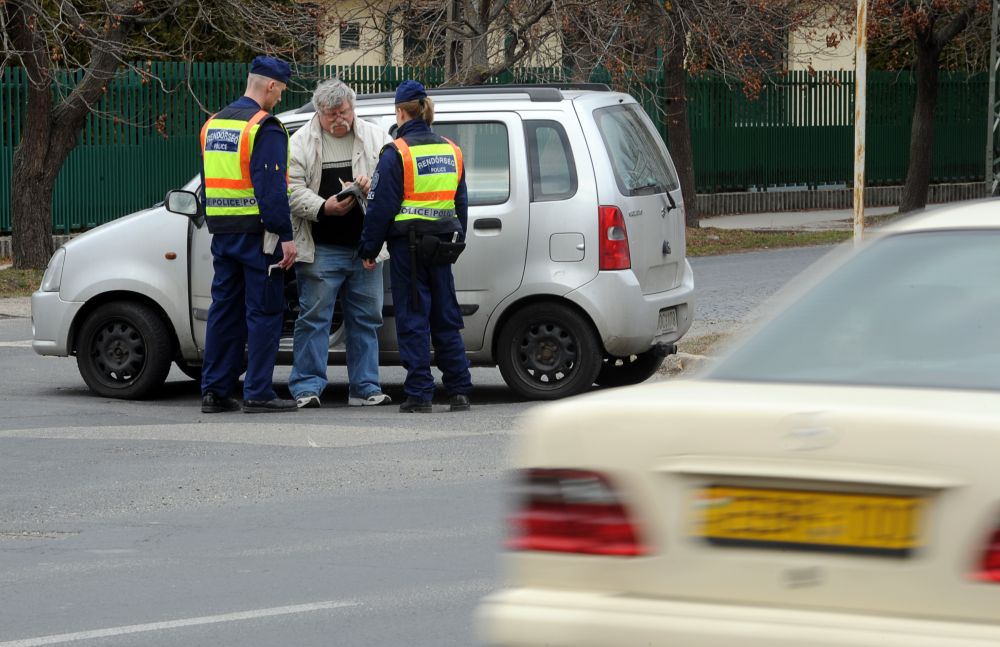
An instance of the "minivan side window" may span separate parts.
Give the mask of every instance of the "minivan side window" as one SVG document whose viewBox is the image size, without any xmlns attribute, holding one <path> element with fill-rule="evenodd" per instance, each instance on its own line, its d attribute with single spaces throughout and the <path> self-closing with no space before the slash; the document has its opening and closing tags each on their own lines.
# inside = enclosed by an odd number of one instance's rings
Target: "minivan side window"
<svg viewBox="0 0 1000 647">
<path fill-rule="evenodd" d="M 571 198 L 577 192 L 577 176 L 569 140 L 561 124 L 550 120 L 526 120 L 524 123 L 531 180 L 531 200 L 536 202 L 565 200 Z"/>
<path fill-rule="evenodd" d="M 625 196 L 649 195 L 678 189 L 678 181 L 668 161 L 662 153 L 659 138 L 648 123 L 648 119 L 637 104 L 625 104 L 594 110 L 594 117 L 609 156 L 619 190 Z"/>
<path fill-rule="evenodd" d="M 435 122 L 433 126 L 434 132 L 452 141 L 461 148 L 470 206 L 503 204 L 508 200 L 510 193 L 510 168 L 508 134 L 506 125 L 501 122 L 453 122 L 445 123 Z"/>
</svg>

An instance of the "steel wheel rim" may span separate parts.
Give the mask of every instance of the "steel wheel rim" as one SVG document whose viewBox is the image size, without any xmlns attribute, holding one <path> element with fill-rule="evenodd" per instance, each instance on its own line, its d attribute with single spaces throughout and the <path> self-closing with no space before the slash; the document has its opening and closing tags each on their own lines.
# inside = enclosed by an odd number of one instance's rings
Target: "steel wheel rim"
<svg viewBox="0 0 1000 647">
<path fill-rule="evenodd" d="M 141 374 L 146 362 L 147 353 L 145 340 L 140 332 L 130 321 L 116 319 L 103 324 L 91 335 L 90 356 L 97 371 L 98 378 L 107 385 L 115 387 L 124 387 L 134 382 Z"/>
<path fill-rule="evenodd" d="M 521 376 L 538 388 L 545 389 L 553 389 L 558 388 L 571 378 L 578 364 L 579 347 L 576 338 L 569 329 L 555 322 L 530 323 L 520 334 L 514 349 L 516 365 Z"/>
</svg>

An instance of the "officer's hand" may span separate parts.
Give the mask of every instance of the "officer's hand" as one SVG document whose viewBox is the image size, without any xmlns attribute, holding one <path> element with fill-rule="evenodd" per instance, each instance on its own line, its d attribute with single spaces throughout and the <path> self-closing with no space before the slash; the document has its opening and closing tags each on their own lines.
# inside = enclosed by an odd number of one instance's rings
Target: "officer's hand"
<svg viewBox="0 0 1000 647">
<path fill-rule="evenodd" d="M 371 182 L 370 178 L 366 176 L 360 176 L 355 179 L 355 183 L 361 188 L 362 194 L 366 195 L 369 191 Z"/>
<path fill-rule="evenodd" d="M 324 214 L 331 216 L 344 216 L 352 210 L 356 203 L 354 196 L 350 196 L 341 201 L 337 201 L 335 196 L 331 196 L 326 201 L 324 205 Z"/>
<path fill-rule="evenodd" d="M 281 242 L 283 256 L 281 260 L 278 264 L 283 269 L 288 269 L 292 267 L 296 260 L 297 256 L 297 250 L 294 241 Z"/>
<path fill-rule="evenodd" d="M 363 266 L 365 270 L 372 271 L 375 269 L 377 264 L 374 259 L 362 259 Z"/>
</svg>

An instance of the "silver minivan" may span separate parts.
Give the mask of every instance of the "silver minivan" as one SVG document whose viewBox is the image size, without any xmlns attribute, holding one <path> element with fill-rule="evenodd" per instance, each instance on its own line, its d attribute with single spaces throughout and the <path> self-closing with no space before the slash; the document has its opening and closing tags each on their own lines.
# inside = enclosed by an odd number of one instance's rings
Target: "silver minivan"
<svg viewBox="0 0 1000 647">
<path fill-rule="evenodd" d="M 494 86 L 429 90 L 436 107 L 434 130 L 456 142 L 463 150 L 469 195 L 468 246 L 454 269 L 468 355 L 472 365 L 498 366 L 506 383 L 519 396 L 530 399 L 555 399 L 579 393 L 595 384 L 614 386 L 639 383 L 652 375 L 692 323 L 694 278 L 685 254 L 684 211 L 676 174 L 667 149 L 642 108 L 632 97 L 596 84 L 571 86 Z M 76 356 L 80 373 L 92 391 L 106 397 L 141 398 L 154 396 L 174 363 L 193 379 L 199 377 L 213 273 L 209 234 L 199 204 L 200 185 L 197 176 L 181 189 L 169 192 L 164 203 L 105 224 L 66 243 L 53 255 L 39 290 L 32 297 L 33 349 L 41 355 Z M 358 96 L 356 115 L 388 129 L 394 124 L 392 93 Z M 383 364 L 397 364 L 398 356 L 391 297 L 387 283 L 380 356 Z M 291 361 L 291 335 L 298 310 L 294 274 L 288 273 L 287 306 L 279 361 Z M 313 117 L 312 105 L 278 115 L 292 132 Z M 330 339 L 332 364 L 345 362 L 339 317 L 335 317 Z"/>
</svg>

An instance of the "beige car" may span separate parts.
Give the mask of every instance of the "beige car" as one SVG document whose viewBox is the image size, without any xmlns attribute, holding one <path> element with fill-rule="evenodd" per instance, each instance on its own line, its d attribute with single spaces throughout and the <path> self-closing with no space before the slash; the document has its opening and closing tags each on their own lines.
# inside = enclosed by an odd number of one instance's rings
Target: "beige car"
<svg viewBox="0 0 1000 647">
<path fill-rule="evenodd" d="M 997 647 L 1000 637 L 1000 201 L 982 201 L 910 218 L 843 258 L 698 379 L 622 388 L 531 410 L 514 452 L 516 490 L 512 502 L 505 588 L 485 598 L 478 609 L 478 626 L 485 645 L 752 647 Z"/>
</svg>

